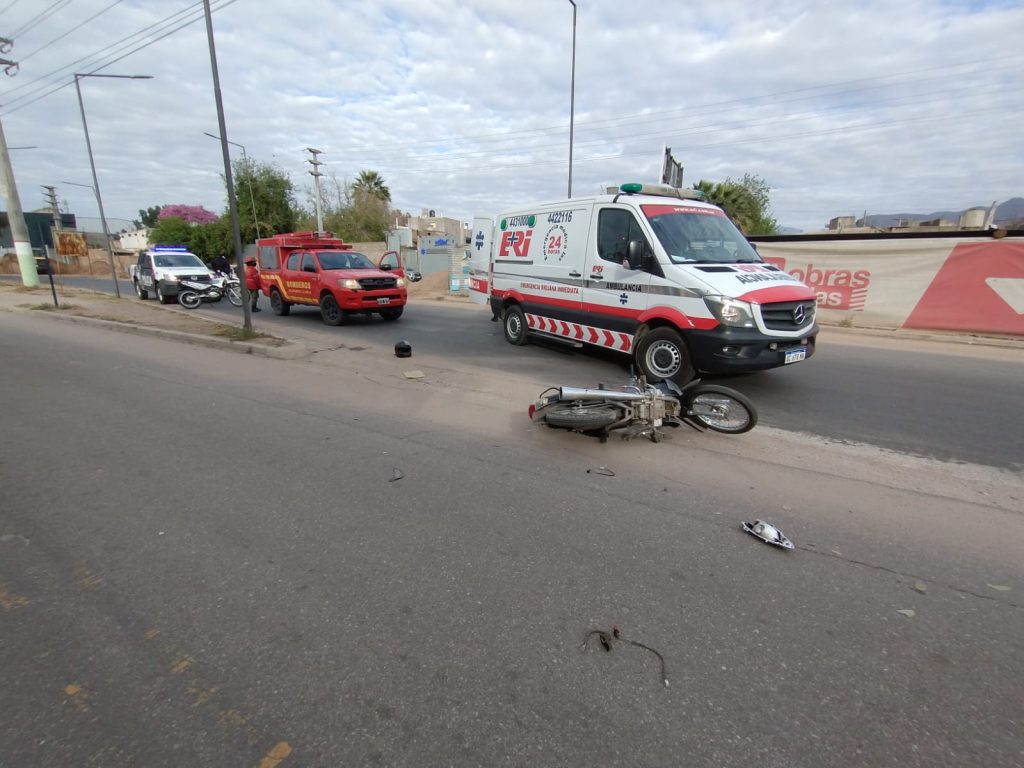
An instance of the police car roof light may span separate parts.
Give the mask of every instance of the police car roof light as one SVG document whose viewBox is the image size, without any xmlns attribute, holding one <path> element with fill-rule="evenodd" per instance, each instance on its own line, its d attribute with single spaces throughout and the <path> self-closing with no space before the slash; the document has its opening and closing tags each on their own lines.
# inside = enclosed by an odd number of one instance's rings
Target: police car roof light
<svg viewBox="0 0 1024 768">
<path fill-rule="evenodd" d="M 154 252 L 165 252 L 188 253 L 189 249 L 184 246 L 161 246 L 157 245 L 159 246 L 154 246 L 151 250 Z"/>
</svg>

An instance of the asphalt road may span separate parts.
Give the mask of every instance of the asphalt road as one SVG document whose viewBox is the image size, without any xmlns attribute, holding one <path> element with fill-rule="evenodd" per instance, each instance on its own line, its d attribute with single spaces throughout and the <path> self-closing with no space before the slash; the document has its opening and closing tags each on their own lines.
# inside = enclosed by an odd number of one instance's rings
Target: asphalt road
<svg viewBox="0 0 1024 768">
<path fill-rule="evenodd" d="M 599 442 L 511 419 L 498 376 L 472 398 L 393 373 L 383 356 L 374 378 L 316 361 L 272 361 L 86 328 L 39 317 L 0 315 L 0 389 L 4 394 L 0 530 L 0 763 L 53 766 L 717 766 L 1020 766 L 1024 761 L 1022 516 L 990 506 L 840 476 L 823 449 L 812 466 L 791 466 L 728 453 L 747 439 L 700 436 L 699 444 Z M 739 532 L 738 521 L 757 515 L 781 520 L 799 548 L 786 554 Z M 653 653 L 618 640 L 606 654 L 586 632 L 611 627 L 663 654 L 669 688 Z M 525 360 L 554 358 L 528 348 Z M 584 471 L 614 466 L 614 477 Z"/>
<path fill-rule="evenodd" d="M 867 346 L 831 339 L 820 344 L 814 358 L 789 368 L 730 378 L 724 381 L 754 399 L 763 424 L 843 441 L 860 442 L 919 456 L 1011 468 L 1024 467 L 1024 385 L 1024 353 L 1003 349 L 983 358 L 965 355 L 953 345 L 900 346 L 881 336 Z M 542 342 L 519 349 L 507 344 L 485 308 L 470 309 L 426 301 L 410 304 L 404 317 L 395 324 L 358 317 L 343 329 L 324 326 L 315 308 L 294 308 L 291 317 L 274 317 L 265 297 L 261 297 L 260 326 L 278 335 L 312 338 L 327 347 L 336 343 L 390 346 L 401 337 L 411 342 L 415 354 L 440 355 L 453 365 L 481 365 L 530 377 L 546 384 L 592 386 L 601 381 L 616 386 L 629 378 L 629 360 L 625 357 L 587 348 L 577 351 L 556 343 Z M 112 292 L 110 279 L 65 278 L 69 283 Z M 204 308 L 223 317 L 241 318 L 241 310 L 224 301 Z M 131 284 L 121 280 L 122 295 L 133 296 Z"/>
</svg>

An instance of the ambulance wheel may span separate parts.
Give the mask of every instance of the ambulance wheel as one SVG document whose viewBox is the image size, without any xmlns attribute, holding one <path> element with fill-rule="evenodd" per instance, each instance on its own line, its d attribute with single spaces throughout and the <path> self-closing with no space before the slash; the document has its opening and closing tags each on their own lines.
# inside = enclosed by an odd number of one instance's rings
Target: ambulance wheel
<svg viewBox="0 0 1024 768">
<path fill-rule="evenodd" d="M 330 293 L 326 293 L 321 297 L 320 304 L 320 308 L 323 321 L 328 325 L 333 326 L 341 326 L 347 319 L 347 314 L 338 304 L 334 296 Z"/>
<path fill-rule="evenodd" d="M 681 386 L 689 382 L 695 374 L 685 343 L 676 330 L 666 327 L 652 329 L 640 338 L 635 354 L 636 362 L 649 383 L 669 379 Z"/>
<path fill-rule="evenodd" d="M 517 345 L 525 345 L 527 342 L 528 327 L 525 315 L 521 307 L 517 304 L 513 304 L 506 308 L 503 320 L 503 326 L 505 338 L 510 344 Z"/>
<path fill-rule="evenodd" d="M 548 407 L 544 412 L 544 421 L 552 426 L 581 431 L 588 431 L 602 429 L 611 425 L 620 419 L 619 412 L 613 407 L 605 405 L 582 405 L 578 403 L 557 403 Z"/>
<path fill-rule="evenodd" d="M 270 297 L 270 305 L 275 315 L 282 316 L 286 316 L 289 314 L 291 305 L 282 298 L 278 290 L 276 288 L 271 290 Z"/>
<path fill-rule="evenodd" d="M 135 290 L 137 295 L 140 300 L 148 300 L 148 291 L 142 288 L 138 280 L 135 280 L 134 283 Z"/>
</svg>

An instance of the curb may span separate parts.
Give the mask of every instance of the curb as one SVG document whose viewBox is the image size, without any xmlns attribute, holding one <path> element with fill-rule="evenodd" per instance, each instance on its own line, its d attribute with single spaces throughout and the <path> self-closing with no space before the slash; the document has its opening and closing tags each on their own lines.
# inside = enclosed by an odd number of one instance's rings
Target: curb
<svg viewBox="0 0 1024 768">
<path fill-rule="evenodd" d="M 968 333 L 957 334 L 940 332 L 905 330 L 894 328 L 847 327 L 819 322 L 820 329 L 831 334 L 848 335 L 878 336 L 890 339 L 918 340 L 967 345 L 972 346 L 986 346 L 1017 349 L 1024 349 L 1024 338 L 999 337 Z"/>
<path fill-rule="evenodd" d="M 290 360 L 304 357 L 307 353 L 305 343 L 288 339 L 283 346 L 269 346 L 251 342 L 217 338 L 204 335 L 138 325 L 77 315 L 64 315 L 52 312 L 14 307 L 1 309 L 14 313 L 30 313 L 63 321 L 70 321 L 99 328 L 137 335 L 151 336 L 218 349 L 225 349 L 235 352 L 274 359 Z"/>
</svg>

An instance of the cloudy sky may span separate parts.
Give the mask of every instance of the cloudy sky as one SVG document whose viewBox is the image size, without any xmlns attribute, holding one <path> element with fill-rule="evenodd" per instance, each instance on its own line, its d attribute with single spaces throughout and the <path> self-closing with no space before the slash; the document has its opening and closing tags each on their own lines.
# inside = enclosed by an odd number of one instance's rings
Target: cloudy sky
<svg viewBox="0 0 1024 768">
<path fill-rule="evenodd" d="M 773 210 L 781 225 L 817 229 L 835 215 L 958 209 L 1024 195 L 1024 2 L 912 0 L 804 1 L 577 0 L 573 193 L 592 194 L 615 182 L 658 180 L 664 144 L 685 164 L 685 184 L 757 173 L 771 185 Z M 275 164 L 291 176 L 305 202 L 310 184 L 305 147 L 321 148 L 326 172 L 351 180 L 362 168 L 380 171 L 397 207 L 416 214 L 425 207 L 458 219 L 567 195 L 573 17 L 570 0 L 212 0 L 214 29 L 228 135 L 257 160 Z M 106 211 L 116 231 L 142 207 L 172 203 L 200 204 L 219 213 L 226 208 L 219 143 L 203 134 L 218 129 L 202 3 L 171 0 L 0 0 L 0 34 L 15 41 L 6 58 L 21 62 L 16 76 L 0 76 L 0 114 L 9 147 L 11 155 L 23 206 L 29 211 L 44 206 L 42 184 L 55 185 L 71 211 L 83 217 L 97 215 L 92 191 L 63 182 L 92 183 L 72 73 L 151 75 L 153 80 L 83 79 L 81 86 Z"/>
</svg>

